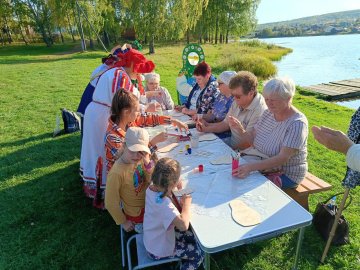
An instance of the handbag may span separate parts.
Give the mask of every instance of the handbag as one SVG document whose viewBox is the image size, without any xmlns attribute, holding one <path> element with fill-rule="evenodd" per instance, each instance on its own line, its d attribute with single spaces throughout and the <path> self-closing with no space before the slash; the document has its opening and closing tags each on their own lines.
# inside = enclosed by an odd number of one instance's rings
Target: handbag
<svg viewBox="0 0 360 270">
<path fill-rule="evenodd" d="M 342 194 L 344 193 L 339 193 L 333 195 L 323 202 L 317 204 L 317 206 L 313 216 L 313 223 L 316 229 L 325 241 L 329 238 L 330 232 L 333 225 L 338 208 L 335 204 L 331 208 L 328 204 L 331 198 Z M 333 238 L 331 244 L 338 246 L 350 243 L 349 236 L 349 224 L 343 215 L 341 215 Z M 351 204 L 352 198 L 350 195 L 350 200 L 343 210 L 344 210 Z"/>
</svg>

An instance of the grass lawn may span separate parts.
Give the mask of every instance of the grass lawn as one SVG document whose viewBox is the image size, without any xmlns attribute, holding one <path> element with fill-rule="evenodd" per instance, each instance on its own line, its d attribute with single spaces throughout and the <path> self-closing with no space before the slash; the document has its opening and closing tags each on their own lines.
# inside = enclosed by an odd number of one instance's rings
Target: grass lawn
<svg viewBox="0 0 360 270">
<path fill-rule="evenodd" d="M 0 269 L 121 269 L 119 230 L 108 213 L 93 208 L 82 192 L 82 184 L 78 175 L 80 148 L 80 133 L 52 138 L 56 116 L 60 114 L 59 108 L 64 107 L 75 111 L 92 70 L 100 64 L 100 58 L 106 54 L 100 51 L 84 53 L 67 53 L 73 46 L 67 45 L 48 49 L 41 46 L 26 47 L 22 46 L 0 48 L 0 148 Z M 211 256 L 212 269 L 290 269 L 294 259 L 297 237 L 297 232 L 290 232 L 275 238 L 225 251 Z M 341 247 L 331 247 L 326 264 L 319 266 L 318 262 L 325 244 L 311 225 L 306 229 L 299 269 L 360 269 L 360 213 L 359 198 L 360 192 L 359 188 L 352 191 L 354 201 L 344 213 L 350 224 L 350 232 L 351 244 Z M 310 133 L 308 144 L 310 172 L 331 183 L 334 187 L 332 191 L 310 196 L 310 210 L 314 211 L 317 202 L 336 192 L 343 191 L 341 183 L 345 170 L 345 156 L 327 150 L 316 142 Z M 324 101 L 315 100 L 315 97 L 297 94 L 294 103 L 308 118 L 310 125 L 325 125 L 346 131 L 353 111 Z M 156 49 L 156 54 L 149 57 L 158 65 L 156 71 L 161 74 L 162 85 L 168 88 L 175 98 L 175 79 L 181 67 L 182 46 L 167 46 Z M 225 51 L 240 51 L 236 44 L 226 45 L 203 45 L 207 62 L 214 67 L 215 74 L 222 70 L 220 64 Z"/>
</svg>

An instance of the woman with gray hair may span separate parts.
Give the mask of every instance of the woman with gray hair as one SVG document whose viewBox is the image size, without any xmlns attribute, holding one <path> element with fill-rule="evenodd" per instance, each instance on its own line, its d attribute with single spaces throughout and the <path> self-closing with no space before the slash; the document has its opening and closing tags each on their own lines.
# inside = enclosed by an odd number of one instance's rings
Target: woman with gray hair
<svg viewBox="0 0 360 270">
<path fill-rule="evenodd" d="M 173 110 L 174 108 L 174 103 L 167 89 L 161 86 L 160 85 L 160 75 L 156 73 L 150 73 L 146 75 L 145 74 L 146 85 L 145 90 L 147 99 L 147 103 L 158 102 L 161 106 L 162 110 Z"/>
<path fill-rule="evenodd" d="M 244 178 L 252 172 L 257 170 L 263 172 L 270 180 L 283 189 L 290 188 L 295 188 L 303 179 L 307 170 L 307 152 L 308 122 L 306 116 L 292 105 L 292 100 L 295 93 L 295 84 L 291 79 L 285 78 L 273 78 L 264 85 L 263 95 L 268 108 L 260 118 L 252 132 L 246 132 L 241 123 L 232 118 L 230 125 L 234 125 L 246 138 L 253 146 L 251 151 L 243 151 L 246 153 L 252 153 L 260 157 L 259 160 L 240 165 L 235 174 L 240 178 Z"/>
<path fill-rule="evenodd" d="M 213 109 L 203 116 L 203 119 L 207 122 L 221 122 L 226 116 L 231 106 L 234 99 L 234 98 L 231 94 L 231 90 L 229 87 L 230 80 L 237 74 L 235 71 L 223 71 L 219 76 L 217 80 L 218 86 L 218 90 L 219 88 L 220 92 L 216 97 L 214 104 Z"/>
</svg>

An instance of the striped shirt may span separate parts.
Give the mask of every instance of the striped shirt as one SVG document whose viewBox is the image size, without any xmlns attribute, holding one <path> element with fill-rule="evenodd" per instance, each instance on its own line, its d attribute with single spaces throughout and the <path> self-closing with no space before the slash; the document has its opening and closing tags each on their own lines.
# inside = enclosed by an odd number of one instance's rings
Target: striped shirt
<svg viewBox="0 0 360 270">
<path fill-rule="evenodd" d="M 304 177 L 307 170 L 307 149 L 308 127 L 308 122 L 306 116 L 300 112 L 297 112 L 287 119 L 283 121 L 276 121 L 273 114 L 267 109 L 260 118 L 255 127 L 255 131 L 256 133 L 254 141 L 254 147 L 261 152 L 271 157 L 278 155 L 283 147 L 292 148 L 298 150 L 296 154 L 291 157 L 288 162 L 281 166 L 281 168 L 286 175 L 292 180 L 297 183 L 300 183 Z"/>
</svg>

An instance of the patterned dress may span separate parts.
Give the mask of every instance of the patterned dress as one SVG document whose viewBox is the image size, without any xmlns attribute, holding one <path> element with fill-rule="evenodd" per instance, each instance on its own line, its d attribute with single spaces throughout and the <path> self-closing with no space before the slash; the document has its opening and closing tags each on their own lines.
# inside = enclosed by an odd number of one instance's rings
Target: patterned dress
<svg viewBox="0 0 360 270">
<path fill-rule="evenodd" d="M 348 132 L 348 136 L 354 143 L 359 144 L 360 142 L 360 106 L 358 109 L 352 117 L 349 128 Z M 360 172 L 347 168 L 346 176 L 345 177 L 343 181 L 342 185 L 348 188 L 354 188 L 359 185 L 360 185 Z"/>
<path fill-rule="evenodd" d="M 214 106 L 213 112 L 212 113 L 214 117 L 214 119 L 211 119 L 215 122 L 219 122 L 223 120 L 226 116 L 233 102 L 234 98 L 233 96 L 227 97 L 221 93 L 220 93 L 215 101 Z"/>
</svg>

